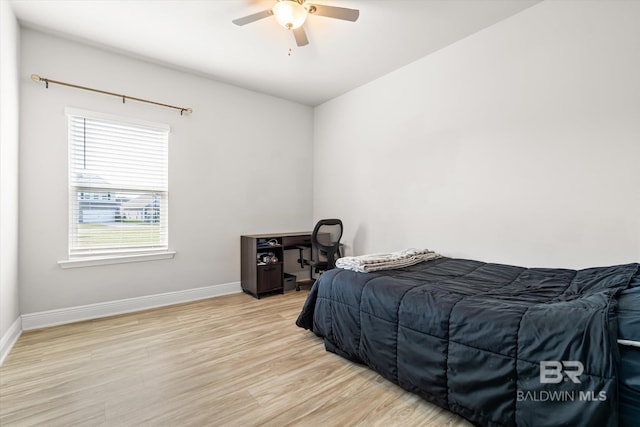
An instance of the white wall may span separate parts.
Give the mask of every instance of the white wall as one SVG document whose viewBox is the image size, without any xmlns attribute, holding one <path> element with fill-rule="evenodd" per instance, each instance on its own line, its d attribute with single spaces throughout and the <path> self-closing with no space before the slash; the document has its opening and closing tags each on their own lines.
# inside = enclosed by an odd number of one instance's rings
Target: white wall
<svg viewBox="0 0 640 427">
<path fill-rule="evenodd" d="M 312 178 L 309 170 L 312 160 L 312 111 L 309 107 L 209 80 L 23 28 L 21 35 L 22 63 L 20 78 L 21 92 L 20 213 L 20 293 L 22 314 L 237 282 L 240 278 L 240 234 L 310 229 L 312 221 Z M 67 258 L 67 127 L 64 109 L 68 106 L 163 123 L 171 125 L 169 156 L 169 247 L 177 252 L 175 259 L 62 270 L 56 263 Z M 125 105 L 117 98 L 55 85 L 46 86 L 29 80 L 32 72 L 47 78 L 193 108 L 193 114 L 181 117 L 177 111 L 129 101 Z"/>
<path fill-rule="evenodd" d="M 640 24 L 640 1 L 548 1 L 537 5 L 446 48 L 316 108 L 314 138 L 314 218 L 341 216 L 345 224 L 345 241 L 352 254 L 397 250 L 408 247 L 427 247 L 446 255 L 530 266 L 580 267 L 640 261 Z"/>
<path fill-rule="evenodd" d="M 18 197 L 19 105 L 18 83 L 19 53 L 19 28 L 9 2 L 0 1 L 0 361 L 5 350 L 9 349 L 12 344 L 11 340 L 19 330 L 11 331 L 12 327 L 19 318 L 18 265 Z"/>
</svg>

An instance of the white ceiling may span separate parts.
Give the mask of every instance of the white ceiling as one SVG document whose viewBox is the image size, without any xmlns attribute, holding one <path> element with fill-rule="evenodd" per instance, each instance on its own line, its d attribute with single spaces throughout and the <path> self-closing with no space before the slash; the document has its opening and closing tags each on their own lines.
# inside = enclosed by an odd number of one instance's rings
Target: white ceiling
<svg viewBox="0 0 640 427">
<path fill-rule="evenodd" d="M 310 44 L 298 49 L 291 34 L 271 17 L 240 27 L 231 23 L 232 19 L 271 8 L 276 0 L 84 0 L 12 0 L 13 9 L 22 25 L 111 49 L 250 89 L 313 106 L 317 105 L 412 62 L 506 18 L 540 1 L 532 0 L 307 0 L 312 3 L 359 9 L 360 17 L 356 23 L 310 15 L 304 25 Z"/>
</svg>

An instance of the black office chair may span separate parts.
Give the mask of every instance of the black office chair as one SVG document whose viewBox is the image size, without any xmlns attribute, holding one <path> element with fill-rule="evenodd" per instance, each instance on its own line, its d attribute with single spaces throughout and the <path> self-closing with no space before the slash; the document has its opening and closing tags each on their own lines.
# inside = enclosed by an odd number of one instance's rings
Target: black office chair
<svg viewBox="0 0 640 427">
<path fill-rule="evenodd" d="M 305 247 L 298 247 L 300 256 L 298 260 L 302 268 L 309 265 L 317 274 L 335 268 L 335 263 L 337 259 L 341 257 L 340 246 L 340 241 L 343 231 L 343 225 L 341 219 L 321 219 L 315 226 L 311 236 L 311 260 L 304 259 L 303 252 Z M 295 290 L 300 290 L 298 284 Z M 311 277 L 313 272 L 310 272 Z"/>
</svg>

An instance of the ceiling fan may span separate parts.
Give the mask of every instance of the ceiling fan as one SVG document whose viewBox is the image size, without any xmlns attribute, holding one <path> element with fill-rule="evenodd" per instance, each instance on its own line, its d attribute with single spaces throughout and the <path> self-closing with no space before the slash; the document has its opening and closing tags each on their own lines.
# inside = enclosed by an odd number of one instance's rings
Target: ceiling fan
<svg viewBox="0 0 640 427">
<path fill-rule="evenodd" d="M 313 14 L 326 17 L 355 22 L 359 16 L 359 10 L 339 7 L 322 5 L 307 3 L 306 0 L 278 0 L 273 7 L 269 9 L 233 20 L 232 22 L 238 26 L 242 26 L 270 16 L 274 16 L 278 23 L 284 27 L 293 31 L 294 38 L 298 46 L 304 46 L 310 43 L 302 26 L 309 14 Z"/>
</svg>

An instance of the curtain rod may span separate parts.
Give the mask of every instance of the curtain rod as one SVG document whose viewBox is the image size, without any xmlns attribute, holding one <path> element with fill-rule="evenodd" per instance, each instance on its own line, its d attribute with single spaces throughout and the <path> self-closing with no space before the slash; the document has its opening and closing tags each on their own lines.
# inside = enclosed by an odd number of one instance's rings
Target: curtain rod
<svg viewBox="0 0 640 427">
<path fill-rule="evenodd" d="M 44 78 L 36 74 L 32 74 L 31 77 L 32 80 L 37 82 L 44 81 L 47 89 L 49 87 L 49 83 L 61 85 L 84 90 L 91 91 L 108 95 L 115 96 L 121 98 L 123 103 L 128 99 L 152 104 L 169 108 L 180 110 L 180 114 L 183 115 L 183 112 L 192 113 L 192 108 L 188 108 L 180 107 L 162 103 L 144 99 L 121 94 L 106 91 L 82 86 L 63 82 Z"/>
</svg>

